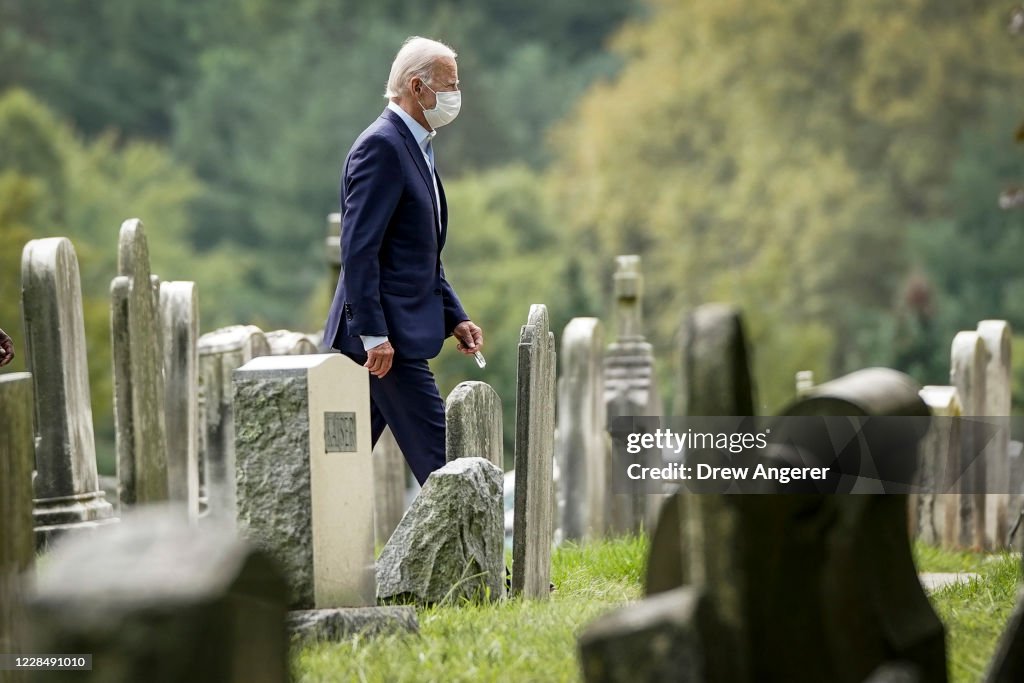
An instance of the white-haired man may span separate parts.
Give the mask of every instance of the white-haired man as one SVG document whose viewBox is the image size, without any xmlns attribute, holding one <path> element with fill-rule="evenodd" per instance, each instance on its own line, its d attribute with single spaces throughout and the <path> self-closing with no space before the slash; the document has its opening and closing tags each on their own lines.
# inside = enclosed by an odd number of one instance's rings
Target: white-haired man
<svg viewBox="0 0 1024 683">
<path fill-rule="evenodd" d="M 436 169 L 432 143 L 437 129 L 454 120 L 462 106 L 455 52 L 442 43 L 419 37 L 408 38 L 393 61 L 386 91 L 387 109 L 357 139 L 346 157 L 341 184 L 341 236 L 342 270 L 325 328 L 324 342 L 366 366 L 370 373 L 372 442 L 376 443 L 385 426 L 389 426 L 417 480 L 423 484 L 430 473 L 445 464 L 445 408 L 427 361 L 438 354 L 446 337 L 456 335 L 461 353 L 472 355 L 483 347 L 483 331 L 470 320 L 445 275 L 440 256 L 446 237 L 448 215 L 443 186 Z"/>
</svg>

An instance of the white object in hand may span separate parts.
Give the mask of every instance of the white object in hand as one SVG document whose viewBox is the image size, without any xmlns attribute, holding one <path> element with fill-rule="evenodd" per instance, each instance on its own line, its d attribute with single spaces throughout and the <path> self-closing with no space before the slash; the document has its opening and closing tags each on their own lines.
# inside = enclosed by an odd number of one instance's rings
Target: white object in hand
<svg viewBox="0 0 1024 683">
<path fill-rule="evenodd" d="M 486 360 L 481 352 L 478 351 L 474 353 L 474 358 L 479 368 L 486 368 Z"/>
</svg>

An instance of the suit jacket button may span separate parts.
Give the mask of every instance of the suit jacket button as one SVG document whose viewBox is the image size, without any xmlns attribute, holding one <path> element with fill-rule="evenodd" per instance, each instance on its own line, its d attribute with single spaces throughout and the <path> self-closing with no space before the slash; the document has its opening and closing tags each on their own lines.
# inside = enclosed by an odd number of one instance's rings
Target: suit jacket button
<svg viewBox="0 0 1024 683">
<path fill-rule="evenodd" d="M 442 294 L 442 290 L 440 288 L 436 288 L 434 291 L 435 296 L 436 295 L 440 295 Z"/>
</svg>

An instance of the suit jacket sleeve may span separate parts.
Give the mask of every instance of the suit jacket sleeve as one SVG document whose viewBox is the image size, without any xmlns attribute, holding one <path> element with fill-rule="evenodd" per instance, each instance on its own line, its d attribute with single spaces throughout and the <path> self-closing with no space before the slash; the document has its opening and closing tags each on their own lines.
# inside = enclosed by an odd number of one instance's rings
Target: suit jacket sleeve
<svg viewBox="0 0 1024 683">
<path fill-rule="evenodd" d="M 348 319 L 348 335 L 353 336 L 388 336 L 387 325 L 380 300 L 380 279 L 379 252 L 389 222 L 400 199 L 403 185 L 401 167 L 395 148 L 381 136 L 369 136 L 352 152 L 347 163 L 345 182 L 343 188 L 342 263 L 348 298 L 345 313 Z"/>
<path fill-rule="evenodd" d="M 470 319 L 463 308 L 460 301 L 453 288 L 446 279 L 443 264 L 440 269 L 442 295 L 444 311 L 445 325 L 445 333 L 446 337 L 451 336 L 455 328 L 459 323 Z"/>
</svg>

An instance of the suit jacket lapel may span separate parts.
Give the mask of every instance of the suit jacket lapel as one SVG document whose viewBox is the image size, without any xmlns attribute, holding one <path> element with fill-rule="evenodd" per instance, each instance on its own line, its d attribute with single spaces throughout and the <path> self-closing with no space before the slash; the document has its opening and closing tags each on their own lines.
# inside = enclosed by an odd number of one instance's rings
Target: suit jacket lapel
<svg viewBox="0 0 1024 683">
<path fill-rule="evenodd" d="M 435 167 L 438 189 L 438 193 L 441 205 L 441 220 L 439 240 L 439 248 L 443 248 L 446 239 L 448 216 L 446 197 L 439 173 L 437 173 Z"/>
<path fill-rule="evenodd" d="M 387 118 L 395 127 L 402 136 L 406 147 L 413 158 L 422 178 L 428 189 L 432 207 L 436 233 L 440 235 L 441 229 L 437 217 L 439 212 L 429 169 L 422 150 L 415 141 L 409 128 L 399 116 L 389 109 L 385 109 L 382 116 Z"/>
</svg>

